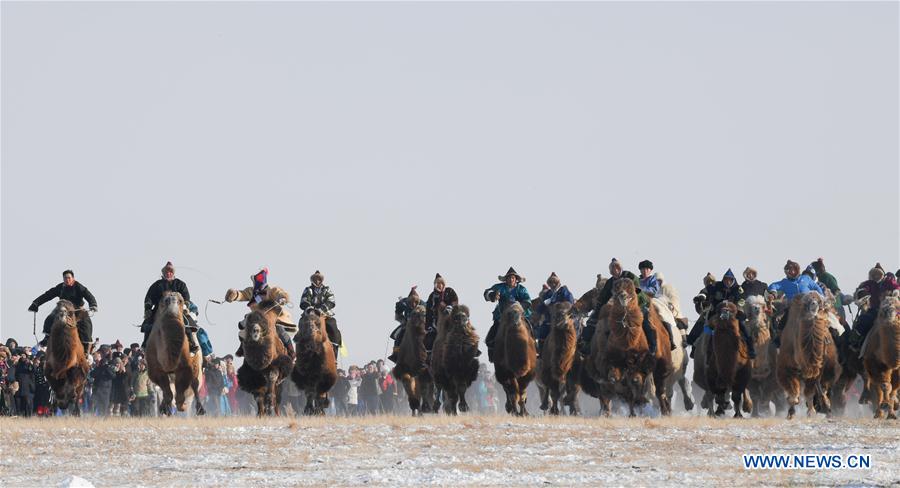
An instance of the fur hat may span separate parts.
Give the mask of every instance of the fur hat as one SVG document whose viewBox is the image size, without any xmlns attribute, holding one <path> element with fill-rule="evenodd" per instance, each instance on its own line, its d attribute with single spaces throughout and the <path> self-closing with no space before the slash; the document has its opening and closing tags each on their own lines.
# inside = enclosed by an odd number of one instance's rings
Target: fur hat
<svg viewBox="0 0 900 488">
<path fill-rule="evenodd" d="M 661 273 L 655 273 L 657 281 L 662 285 L 662 284 L 665 280 L 665 278 L 663 274 Z"/>
<path fill-rule="evenodd" d="M 547 279 L 546 281 L 549 286 L 550 282 L 555 280 L 558 284 L 560 281 L 560 280 L 558 276 L 557 276 L 555 272 L 551 272 L 551 274 Z"/>
<path fill-rule="evenodd" d="M 879 281 L 884 278 L 885 274 L 884 270 L 880 265 L 880 263 L 876 263 L 876 266 L 871 269 L 868 274 L 870 280 L 875 281 Z"/>
<path fill-rule="evenodd" d="M 795 268 L 798 272 L 798 274 L 800 270 L 800 266 L 799 263 L 789 260 L 788 259 L 784 267 L 784 271 L 786 271 L 792 268 Z"/>
<path fill-rule="evenodd" d="M 708 272 L 703 279 L 703 281 L 704 285 L 708 286 L 715 283 L 717 281 L 714 275 L 713 275 L 709 272 Z"/>
<path fill-rule="evenodd" d="M 498 280 L 501 281 L 505 281 L 505 280 L 508 276 L 512 275 L 516 277 L 519 283 L 523 283 L 525 282 L 525 278 L 520 275 L 515 271 L 513 267 L 510 267 L 508 271 L 507 271 L 505 275 L 498 276 Z"/>
<path fill-rule="evenodd" d="M 751 279 L 747 276 L 752 273 L 754 277 L 758 276 L 758 273 L 756 269 L 749 266 L 748 265 L 743 272 L 743 277 L 747 280 L 749 281 Z"/>
<path fill-rule="evenodd" d="M 648 269 L 653 270 L 653 264 L 650 260 L 644 260 L 640 262 L 638 266 L 639 270 L 647 268 Z"/>
<path fill-rule="evenodd" d="M 814 261 L 809 265 L 813 267 L 817 274 L 821 274 L 825 272 L 825 270 L 824 261 L 822 257 L 820 257 L 815 261 Z"/>
<path fill-rule="evenodd" d="M 416 289 L 417 289 L 417 285 L 415 285 L 411 287 L 411 288 L 407 298 L 412 297 L 414 296 L 418 298 L 419 296 Z"/>
<path fill-rule="evenodd" d="M 318 270 L 316 270 L 310 277 L 310 282 L 315 282 L 317 279 L 322 281 L 323 283 L 324 281 L 324 275 Z"/>
<path fill-rule="evenodd" d="M 176 272 L 173 264 L 171 261 L 167 261 L 167 262 L 161 270 L 161 274 L 165 275 L 167 271 L 171 271 L 172 273 Z"/>
<path fill-rule="evenodd" d="M 124 348 L 124 345 L 117 339 L 115 343 L 113 344 L 113 348 L 119 349 L 117 348 L 121 347 Z"/>
<path fill-rule="evenodd" d="M 612 259 L 609 264 L 609 268 L 611 269 L 612 268 L 615 266 L 617 266 L 621 268 L 621 264 L 619 260 L 616 258 L 612 258 Z"/>
<path fill-rule="evenodd" d="M 446 283 L 445 282 L 444 278 L 439 274 L 441 273 L 436 273 L 434 280 L 434 282 L 435 284 L 439 282 L 444 283 Z"/>
</svg>

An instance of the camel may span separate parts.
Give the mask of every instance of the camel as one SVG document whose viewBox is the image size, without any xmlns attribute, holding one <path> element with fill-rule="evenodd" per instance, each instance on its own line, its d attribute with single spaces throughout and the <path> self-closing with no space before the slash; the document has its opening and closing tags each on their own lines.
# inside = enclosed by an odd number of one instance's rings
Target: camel
<svg viewBox="0 0 900 488">
<path fill-rule="evenodd" d="M 560 399 L 566 397 L 568 378 L 575 359 L 577 335 L 574 318 L 571 316 L 574 310 L 573 305 L 567 302 L 560 302 L 552 305 L 549 312 L 551 327 L 549 334 L 545 342 L 542 355 L 537 364 L 537 385 L 539 389 L 541 398 L 541 410 L 549 410 L 550 415 L 559 415 L 560 411 L 559 407 Z"/>
<path fill-rule="evenodd" d="M 181 293 L 168 291 L 164 292 L 156 309 L 153 326 L 147 341 L 145 356 L 150 379 L 162 389 L 163 399 L 159 406 L 159 412 L 163 415 L 171 415 L 173 396 L 173 385 L 175 406 L 180 413 L 186 411 L 185 394 L 189 388 L 193 393 L 197 415 L 204 415 L 205 411 L 200 401 L 199 393 L 200 377 L 202 373 L 202 354 L 190 355 L 188 340 L 185 333 L 184 314 L 185 304 Z"/>
<path fill-rule="evenodd" d="M 829 392 L 836 375 L 837 361 L 836 348 L 829 329 L 830 320 L 825 299 L 816 292 L 795 296 L 791 301 L 788 322 L 781 335 L 781 343 L 776 362 L 776 375 L 778 382 L 785 391 L 789 407 L 787 418 L 792 419 L 796 412 L 795 406 L 800 402 L 801 393 L 805 396 L 808 415 L 813 415 L 817 410 L 830 415 L 831 407 Z"/>
<path fill-rule="evenodd" d="M 427 353 L 424 342 L 426 331 L 426 325 L 425 321 L 426 311 L 424 305 L 419 304 L 406 320 L 405 326 L 406 330 L 400 345 L 396 364 L 392 371 L 394 378 L 400 380 L 408 397 L 409 406 L 413 416 L 433 411 L 434 397 L 434 381 L 427 363 Z"/>
<path fill-rule="evenodd" d="M 777 413 L 783 405 L 783 399 L 775 375 L 775 367 L 777 348 L 771 339 L 769 316 L 767 312 L 768 306 L 764 297 L 756 295 L 747 298 L 744 305 L 745 323 L 754 345 L 757 355 L 753 363 L 748 390 L 752 403 L 752 417 L 760 417 L 760 408 L 768 411 L 770 403 L 775 402 Z"/>
<path fill-rule="evenodd" d="M 295 339 L 297 356 L 291 375 L 291 379 L 297 387 L 305 392 L 306 400 L 304 415 L 324 415 L 329 403 L 327 394 L 336 382 L 337 378 L 336 360 L 334 354 L 334 350 L 329 339 L 325 325 L 326 316 L 310 306 L 302 315 L 299 322 L 299 330 Z"/>
<path fill-rule="evenodd" d="M 737 305 L 724 300 L 717 307 L 716 312 L 710 319 L 710 324 L 713 329 L 711 348 L 707 351 L 706 362 L 707 383 L 715 396 L 716 409 L 709 405 L 709 416 L 724 416 L 727 404 L 726 396 L 729 389 L 734 407 L 734 418 L 742 418 L 741 409 L 743 399 L 745 411 L 752 411 L 752 401 L 745 393 L 750 380 L 752 368 L 746 344 L 740 334 Z"/>
<path fill-rule="evenodd" d="M 835 412 L 839 414 L 844 412 L 846 405 L 846 393 L 853 385 L 859 376 L 862 381 L 862 390 L 858 400 L 858 404 L 868 404 L 872 395 L 868 387 L 869 383 L 868 376 L 861 355 L 851 348 L 851 334 L 845 334 L 836 339 L 836 344 L 841 367 L 839 376 L 832 389 L 832 399 Z M 866 312 L 869 308 L 870 302 L 868 296 L 854 302 L 858 307 L 858 316 Z"/>
<path fill-rule="evenodd" d="M 897 393 L 900 388 L 900 292 L 894 290 L 892 294 L 882 298 L 875 324 L 868 335 L 861 353 L 867 375 L 867 386 L 876 401 L 873 404 L 876 419 L 882 418 L 886 415 L 888 419 L 896 419 L 897 399 Z"/>
<path fill-rule="evenodd" d="M 47 358 L 44 372 L 54 394 L 57 408 L 66 412 L 71 404 L 73 408 L 72 413 L 76 416 L 80 416 L 80 406 L 89 369 L 83 343 L 80 340 L 76 325 L 79 314 L 85 311 L 76 311 L 74 306 L 69 300 L 59 300 L 52 314 L 53 320 L 47 351 Z"/>
<path fill-rule="evenodd" d="M 522 416 L 528 415 L 525 405 L 527 398 L 526 388 L 534 377 L 537 358 L 535 344 L 530 331 L 530 326 L 526 320 L 523 307 L 518 303 L 512 303 L 503 311 L 499 325 L 494 353 L 495 376 L 497 380 L 503 387 L 507 398 L 505 406 L 507 413 Z"/>
<path fill-rule="evenodd" d="M 667 332 L 655 307 L 649 307 L 646 318 L 638 303 L 637 293 L 633 281 L 629 279 L 618 279 L 613 286 L 613 298 L 610 303 L 607 320 L 610 332 L 607 342 L 605 358 L 608 368 L 598 368 L 607 370 L 608 380 L 626 390 L 625 398 L 629 405 L 629 415 L 634 416 L 635 407 L 645 402 L 647 385 L 646 380 L 652 375 L 655 393 L 662 415 L 671 415 L 671 406 L 665 387 L 673 372 L 673 367 Z M 645 318 L 655 331 L 657 338 L 656 351 L 650 351 L 642 327 Z"/>
<path fill-rule="evenodd" d="M 444 412 L 449 415 L 455 415 L 459 412 L 467 412 L 469 408 L 465 396 L 467 389 L 477 378 L 479 363 L 477 358 L 479 338 L 471 323 L 469 307 L 457 304 L 442 311 L 438 321 L 438 334 L 433 348 L 432 367 L 435 383 L 444 393 Z"/>
<path fill-rule="evenodd" d="M 281 301 L 266 299 L 259 303 L 256 308 L 246 315 L 244 322 L 245 337 L 243 342 L 244 362 L 237 371 L 238 383 L 241 389 L 255 396 L 257 406 L 257 416 L 270 415 L 278 416 L 281 393 L 280 385 L 291 373 L 293 361 L 276 330 L 276 322 L 282 311 Z"/>
<path fill-rule="evenodd" d="M 670 353 L 673 373 L 669 376 L 665 385 L 666 395 L 670 402 L 674 396 L 674 386 L 678 384 L 682 397 L 685 410 L 692 411 L 694 407 L 693 395 L 690 390 L 686 374 L 689 361 L 689 356 L 685 348 L 686 338 L 687 319 L 681 316 L 678 294 L 671 285 L 666 284 L 662 286 L 663 296 L 655 297 L 650 302 L 656 310 L 662 322 L 667 323 L 675 336 L 674 342 L 676 347 Z M 668 338 L 664 334 L 663 339 Z"/>
</svg>

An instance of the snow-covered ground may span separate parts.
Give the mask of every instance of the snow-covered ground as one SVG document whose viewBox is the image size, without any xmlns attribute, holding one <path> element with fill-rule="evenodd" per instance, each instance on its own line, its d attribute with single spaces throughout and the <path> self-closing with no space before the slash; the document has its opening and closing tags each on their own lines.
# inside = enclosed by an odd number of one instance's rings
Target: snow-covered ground
<svg viewBox="0 0 900 488">
<path fill-rule="evenodd" d="M 900 424 L 896 421 L 803 419 L 719 420 L 702 417 L 676 417 L 665 419 L 533 418 L 515 419 L 502 416 L 429 416 L 422 418 L 401 417 L 282 419 L 231 418 L 111 419 L 1 419 L 0 426 L 4 442 L 0 462 L 0 486 L 88 486 L 85 481 L 96 486 L 198 486 L 373 485 L 396 486 L 441 485 L 634 485 L 668 486 L 689 484 L 770 485 L 816 484 L 893 485 L 900 483 Z M 745 471 L 740 455 L 751 453 L 870 455 L 872 464 L 869 470 L 815 470 Z"/>
</svg>

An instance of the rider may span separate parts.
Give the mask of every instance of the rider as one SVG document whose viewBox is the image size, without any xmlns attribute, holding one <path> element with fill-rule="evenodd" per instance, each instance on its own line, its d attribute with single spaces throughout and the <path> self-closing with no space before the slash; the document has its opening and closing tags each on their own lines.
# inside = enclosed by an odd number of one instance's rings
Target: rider
<svg viewBox="0 0 900 488">
<path fill-rule="evenodd" d="M 706 317 L 711 309 L 709 296 L 712 297 L 712 288 L 717 281 L 714 275 L 709 272 L 703 278 L 704 287 L 693 299 L 695 310 L 699 315 L 697 320 L 687 336 L 687 341 L 688 345 L 692 346 L 690 357 L 694 358 L 694 343 L 702 336 L 705 326 Z"/>
<path fill-rule="evenodd" d="M 758 296 L 765 297 L 768 286 L 768 284 L 757 279 L 757 270 L 748 266 L 743 272 L 744 282 L 739 286 L 742 290 L 741 298 L 745 300 L 751 296 Z"/>
<path fill-rule="evenodd" d="M 412 286 L 408 296 L 397 301 L 395 305 L 395 320 L 400 323 L 388 336 L 394 340 L 394 344 L 392 354 L 387 358 L 396 363 L 400 344 L 404 335 L 406 322 L 408 318 L 412 313 L 421 303 L 420 298 L 416 290 L 417 286 Z"/>
<path fill-rule="evenodd" d="M 289 301 L 289 296 L 283 289 L 276 287 L 270 287 L 267 282 L 268 268 L 264 268 L 250 277 L 253 285 L 242 290 L 228 289 L 225 296 L 225 302 L 246 301 L 251 311 L 255 311 L 260 303 L 267 300 L 275 301 L 281 305 Z M 295 357 L 295 349 L 289 331 L 295 333 L 297 328 L 293 321 L 290 313 L 286 307 L 282 305 L 280 314 L 276 320 L 276 330 L 279 337 L 283 342 L 291 357 Z M 235 356 L 243 357 L 243 342 L 246 336 L 245 325 L 246 316 L 238 323 L 240 344 Z"/>
<path fill-rule="evenodd" d="M 538 357 L 540 357 L 545 341 L 549 334 L 551 329 L 551 322 L 550 309 L 553 304 L 563 302 L 567 302 L 574 305 L 574 297 L 567 287 L 561 284 L 561 279 L 553 271 L 546 281 L 539 296 L 540 300 L 535 310 L 535 312 L 541 319 L 536 331 Z"/>
<path fill-rule="evenodd" d="M 437 272 L 434 281 L 434 287 L 425 303 L 426 311 L 426 319 L 427 333 L 425 339 L 425 344 L 426 350 L 431 351 L 437 334 L 438 311 L 443 310 L 445 307 L 458 305 L 459 301 L 456 292 L 451 288 L 446 286 L 445 279 Z"/>
<path fill-rule="evenodd" d="M 801 295 L 812 292 L 817 292 L 824 297 L 824 293 L 820 286 L 811 278 L 807 275 L 801 275 L 799 263 L 788 260 L 784 267 L 786 278 L 769 285 L 768 289 L 769 293 L 782 292 L 788 305 L 780 321 L 776 326 L 776 334 L 773 341 L 776 346 L 780 346 L 780 334 L 788 322 L 788 318 L 790 307 L 790 302 L 797 294 Z"/>
<path fill-rule="evenodd" d="M 39 306 L 54 298 L 64 299 L 71 302 L 76 309 L 83 309 L 85 300 L 87 301 L 91 312 L 97 312 L 97 302 L 92 293 L 82 284 L 76 281 L 72 270 L 66 270 L 62 273 L 63 282 L 45 292 L 34 300 L 27 310 L 37 313 Z M 79 337 L 87 354 L 90 354 L 90 347 L 92 343 L 92 322 L 90 316 L 82 310 L 78 314 L 77 326 Z M 42 331 L 45 336 L 39 343 L 46 347 L 53 323 L 53 315 L 51 314 L 45 319 Z"/>
<path fill-rule="evenodd" d="M 737 317 L 739 325 L 740 334 L 747 347 L 749 358 L 754 359 L 756 354 L 752 338 L 746 328 L 745 323 L 745 315 L 743 311 L 744 301 L 743 297 L 744 291 L 741 286 L 736 285 L 736 279 L 730 267 L 723 276 L 722 281 L 717 282 L 711 287 L 710 304 L 709 311 L 715 311 L 719 304 L 725 301 L 728 301 L 735 304 L 738 309 Z"/>
<path fill-rule="evenodd" d="M 301 294 L 300 308 L 303 312 L 312 307 L 325 315 L 326 331 L 334 349 L 335 356 L 337 359 L 339 349 L 342 343 L 342 336 L 334 317 L 334 312 L 335 302 L 334 295 L 329 286 L 324 285 L 324 276 L 318 269 L 310 277 L 311 286 L 306 287 Z"/>
<path fill-rule="evenodd" d="M 649 300 L 653 298 L 661 295 L 661 282 L 653 272 L 653 263 L 648 260 L 644 260 L 639 263 L 639 271 L 641 276 L 639 282 L 639 287 L 641 294 L 645 295 L 647 299 L 641 310 L 646 318 L 649 311 Z M 666 328 L 670 341 L 670 349 L 673 350 L 677 348 L 674 338 L 674 334 L 672 330 L 672 325 L 664 321 L 661 321 Z M 644 322 L 644 330 L 645 334 L 655 334 L 646 319 Z M 650 349 L 651 351 L 655 350 L 655 336 L 654 338 Z M 648 343 L 652 342 L 648 338 Z"/>
<path fill-rule="evenodd" d="M 844 298 L 837 281 L 835 277 L 825 269 L 823 258 L 819 258 L 810 264 L 816 274 L 820 286 L 828 289 L 833 295 L 835 300 L 834 304 L 842 324 L 846 324 L 846 319 L 843 302 Z"/>
<path fill-rule="evenodd" d="M 880 305 L 881 298 L 886 294 L 898 288 L 896 277 L 890 273 L 886 275 L 879 262 L 869 271 L 868 280 L 859 284 L 853 296 L 858 300 L 868 296 L 868 308 L 858 316 L 853 328 L 850 333 L 850 344 L 853 349 L 859 350 L 865 338 L 874 325 Z"/>
<path fill-rule="evenodd" d="M 491 302 L 498 302 L 492 313 L 493 322 L 485 339 L 488 350 L 489 361 L 493 362 L 493 351 L 500 318 L 503 311 L 507 306 L 515 302 L 519 302 L 523 308 L 526 320 L 530 326 L 531 308 L 531 299 L 527 289 L 521 284 L 526 280 L 515 271 L 511 266 L 504 276 L 498 276 L 499 282 L 483 292 L 484 300 Z M 529 328 L 534 336 L 534 331 Z"/>
<path fill-rule="evenodd" d="M 169 260 L 161 270 L 162 277 L 150 286 L 145 296 L 144 303 L 144 320 L 141 326 L 141 332 L 145 333 L 141 347 L 146 349 L 146 343 L 152 329 L 156 308 L 164 293 L 168 291 L 180 293 L 186 305 L 186 310 L 184 314 L 185 324 L 185 330 L 191 354 L 197 353 L 199 346 L 193 338 L 193 334 L 197 329 L 196 321 L 187 311 L 197 313 L 197 306 L 190 301 L 190 294 L 186 284 L 179 279 L 175 278 L 175 267 Z"/>
</svg>

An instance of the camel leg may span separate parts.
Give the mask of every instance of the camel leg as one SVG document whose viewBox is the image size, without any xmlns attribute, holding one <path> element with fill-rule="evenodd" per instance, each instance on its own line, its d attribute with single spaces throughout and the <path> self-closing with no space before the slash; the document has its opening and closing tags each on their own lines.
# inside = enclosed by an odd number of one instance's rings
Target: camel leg
<svg viewBox="0 0 900 488">
<path fill-rule="evenodd" d="M 458 409 L 460 413 L 466 413 L 470 410 L 466 399 L 467 385 L 463 382 L 457 385 Z"/>
<path fill-rule="evenodd" d="M 191 388 L 196 378 L 194 376 L 189 368 L 185 369 L 180 369 L 175 372 L 175 399 L 176 407 L 179 412 L 183 412 L 187 410 L 186 399 L 186 393 L 189 388 Z M 195 401 L 199 401 L 199 397 L 195 392 Z"/>
<path fill-rule="evenodd" d="M 897 415 L 896 412 L 898 404 L 897 392 L 900 387 L 900 371 L 894 369 L 894 372 L 890 373 L 890 381 L 888 384 L 889 388 L 885 393 L 887 396 L 887 419 L 897 419 Z"/>
<path fill-rule="evenodd" d="M 660 414 L 663 416 L 667 416 L 671 415 L 671 404 L 665 388 L 666 377 L 660 372 L 654 373 L 654 387 L 660 408 Z"/>
<path fill-rule="evenodd" d="M 314 404 L 316 396 L 314 390 L 310 389 L 305 392 L 306 399 L 306 403 L 303 412 L 304 415 L 313 415 L 317 412 Z"/>
<path fill-rule="evenodd" d="M 796 405 L 798 405 L 800 401 L 801 386 L 799 378 L 795 375 L 791 374 L 784 368 L 777 368 L 778 383 L 781 385 L 785 392 L 788 407 L 787 419 L 792 419 L 796 412 Z"/>
<path fill-rule="evenodd" d="M 170 416 L 172 413 L 172 403 L 173 401 L 172 386 L 169 379 L 168 374 L 162 373 L 151 380 L 161 388 L 163 394 L 163 398 L 158 408 L 161 415 Z"/>
<path fill-rule="evenodd" d="M 551 402 L 550 403 L 550 414 L 558 416 L 560 412 L 559 408 L 560 396 L 560 389 L 564 386 L 557 383 L 558 384 L 552 385 L 548 388 L 549 390 Z"/>
<path fill-rule="evenodd" d="M 254 395 L 256 400 L 257 406 L 257 417 L 264 417 L 266 408 L 265 395 L 265 391 L 256 391 Z"/>
<path fill-rule="evenodd" d="M 550 391 L 549 387 L 545 386 L 542 381 L 538 381 L 537 385 L 539 393 L 540 404 L 539 409 L 543 411 L 547 411 L 549 407 L 550 401 L 549 399 L 550 395 Z"/>
<path fill-rule="evenodd" d="M 743 418 L 742 411 L 743 392 L 737 388 L 733 388 L 731 394 L 732 401 L 734 405 L 734 412 L 733 418 Z"/>
<path fill-rule="evenodd" d="M 689 390 L 687 380 L 683 375 L 677 382 L 683 397 L 684 407 L 687 412 L 691 412 L 694 407 L 694 400 L 690 391 Z"/>
<path fill-rule="evenodd" d="M 401 376 L 401 380 L 408 399 L 409 407 L 413 416 L 420 414 L 420 405 L 418 396 L 416 390 L 415 378 L 413 378 L 410 374 L 406 373 Z"/>
</svg>

